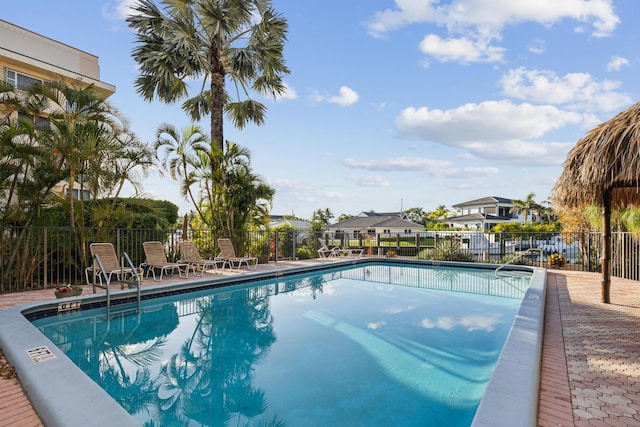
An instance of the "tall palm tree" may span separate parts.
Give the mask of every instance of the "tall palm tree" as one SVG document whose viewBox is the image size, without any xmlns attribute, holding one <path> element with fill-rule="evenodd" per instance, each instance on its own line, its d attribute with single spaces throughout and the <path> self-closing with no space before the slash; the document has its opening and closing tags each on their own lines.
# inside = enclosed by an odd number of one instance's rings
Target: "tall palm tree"
<svg viewBox="0 0 640 427">
<path fill-rule="evenodd" d="M 161 0 L 162 10 L 151 0 L 140 0 L 133 13 L 126 20 L 135 33 L 137 46 L 131 51 L 141 71 L 135 82 L 136 91 L 146 100 L 151 101 L 155 98 L 170 104 L 186 98 L 182 105 L 183 109 L 195 122 L 210 114 L 211 140 L 222 152 L 224 148 L 223 117 L 224 112 L 236 127 L 242 128 L 250 122 L 260 125 L 264 122 L 266 107 L 250 97 L 253 93 L 277 96 L 286 90 L 281 78 L 290 72 L 284 63 L 283 52 L 288 28 L 287 21 L 272 8 L 270 0 Z M 194 79 L 201 83 L 194 94 L 189 93 L 186 79 Z M 238 99 L 234 101 L 226 89 L 227 80 L 234 85 L 234 92 Z"/>
</svg>

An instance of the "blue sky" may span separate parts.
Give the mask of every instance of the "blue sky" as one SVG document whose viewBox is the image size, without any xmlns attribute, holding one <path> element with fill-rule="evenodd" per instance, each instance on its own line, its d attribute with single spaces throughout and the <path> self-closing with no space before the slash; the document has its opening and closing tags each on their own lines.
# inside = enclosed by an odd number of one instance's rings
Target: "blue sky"
<svg viewBox="0 0 640 427">
<path fill-rule="evenodd" d="M 330 208 L 335 216 L 366 211 L 386 212 L 415 207 L 428 211 L 481 197 L 494 196 L 522 199 L 532 191 L 539 203 L 547 199 L 560 173 L 567 153 L 586 132 L 639 100 L 640 30 L 640 2 L 629 0 L 543 0 L 529 1 L 495 0 L 348 0 L 273 0 L 273 6 L 289 20 L 289 32 L 285 55 L 291 73 L 285 80 L 289 90 L 280 100 L 261 99 L 268 107 L 266 124 L 237 130 L 226 124 L 224 137 L 251 150 L 252 169 L 277 191 L 271 212 L 309 218 L 314 210 Z M 48 0 L 31 0 L 27 9 L 20 1 L 3 4 L 0 18 L 100 57 L 101 80 L 117 86 L 110 101 L 130 119 L 132 129 L 143 140 L 152 144 L 157 127 L 164 121 L 181 128 L 190 123 L 179 107 L 143 101 L 135 92 L 136 65 L 130 55 L 134 38 L 124 19 L 132 0 L 108 1 L 64 0 L 64 5 Z M 192 208 L 179 196 L 178 185 L 153 173 L 143 181 L 146 196 L 176 202 L 183 214 Z"/>
</svg>

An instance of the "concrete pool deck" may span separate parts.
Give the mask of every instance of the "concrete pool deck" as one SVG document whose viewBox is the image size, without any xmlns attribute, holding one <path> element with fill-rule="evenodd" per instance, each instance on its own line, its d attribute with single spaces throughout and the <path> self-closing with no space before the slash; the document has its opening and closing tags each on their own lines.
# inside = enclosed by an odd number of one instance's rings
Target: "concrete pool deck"
<svg viewBox="0 0 640 427">
<path fill-rule="evenodd" d="M 593 273 L 553 271 L 548 272 L 544 339 L 543 345 L 538 426 L 640 426 L 640 282 L 612 278 L 611 304 L 600 304 L 600 275 Z M 42 426 L 22 389 L 1 356 L 0 364 L 0 426 Z M 53 298 L 52 289 L 0 295 L 0 309 Z M 260 270 L 285 268 L 300 265 L 305 262 L 280 262 L 259 265 Z M 143 286 L 153 286 L 155 282 L 146 279 Z M 224 275 L 235 275 L 243 273 L 225 271 Z M 87 286 L 84 293 L 91 293 L 91 288 Z"/>
</svg>

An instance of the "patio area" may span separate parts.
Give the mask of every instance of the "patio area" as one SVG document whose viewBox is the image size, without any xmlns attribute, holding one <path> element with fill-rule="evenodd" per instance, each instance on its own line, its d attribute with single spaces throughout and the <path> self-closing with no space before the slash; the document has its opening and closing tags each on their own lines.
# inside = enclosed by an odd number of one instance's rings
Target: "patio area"
<svg viewBox="0 0 640 427">
<path fill-rule="evenodd" d="M 538 419 L 538 426 L 640 426 L 640 282 L 613 278 L 611 289 L 611 304 L 600 304 L 600 274 L 550 270 L 548 274 L 548 284 Z M 44 426 L 38 418 L 11 369 L 0 353 L 0 426 Z M 0 296 L 0 308 L 53 298 L 53 290 L 40 290 Z M 306 262 L 307 261 L 260 264 L 258 269 L 282 269 Z M 153 280 L 145 280 L 143 286 L 154 286 Z M 224 275 L 244 274 L 225 270 Z M 84 293 L 91 293 L 91 287 L 86 286 Z"/>
</svg>

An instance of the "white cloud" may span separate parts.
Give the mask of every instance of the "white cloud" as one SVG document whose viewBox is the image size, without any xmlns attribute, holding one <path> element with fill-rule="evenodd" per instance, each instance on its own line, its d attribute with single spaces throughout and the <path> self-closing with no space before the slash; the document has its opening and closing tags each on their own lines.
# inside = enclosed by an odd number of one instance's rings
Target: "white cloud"
<svg viewBox="0 0 640 427">
<path fill-rule="evenodd" d="M 342 160 L 342 163 L 349 167 L 353 168 L 378 171 L 425 171 L 442 169 L 450 166 L 451 162 L 447 160 L 437 160 L 425 158 L 413 157 L 397 157 L 378 160 L 346 158 Z"/>
<path fill-rule="evenodd" d="M 359 95 L 354 91 L 350 88 L 346 86 L 342 86 L 339 90 L 339 95 L 330 97 L 323 95 L 317 91 L 312 91 L 310 98 L 312 102 L 316 103 L 325 102 L 332 103 L 340 105 L 344 107 L 352 105 L 356 103 L 359 99 Z"/>
<path fill-rule="evenodd" d="M 486 101 L 478 104 L 470 103 L 451 110 L 429 109 L 425 107 L 416 108 L 412 107 L 404 109 L 396 119 L 396 128 L 404 136 L 460 146 L 464 146 L 467 142 L 482 140 L 493 140 L 500 142 L 515 139 L 526 139 L 537 138 L 552 130 L 571 124 L 576 124 L 580 123 L 582 116 L 573 112 L 564 111 L 553 106 L 536 106 L 528 103 L 514 104 L 509 101 Z"/>
<path fill-rule="evenodd" d="M 359 99 L 359 95 L 355 91 L 350 88 L 346 86 L 342 86 L 339 90 L 339 95 L 327 98 L 327 102 L 337 104 L 344 107 L 352 105 L 356 103 Z"/>
<path fill-rule="evenodd" d="M 293 100 L 298 98 L 297 91 L 296 93 L 295 89 L 290 86 L 286 83 L 284 83 L 285 91 L 281 94 L 276 96 L 276 100 Z"/>
<path fill-rule="evenodd" d="M 607 71 L 616 71 L 620 70 L 623 66 L 629 66 L 630 63 L 629 60 L 623 57 L 618 56 L 614 56 L 611 60 L 607 65 Z"/>
<path fill-rule="evenodd" d="M 102 10 L 102 16 L 108 20 L 115 21 L 124 21 L 129 14 L 133 13 L 132 7 L 134 7 L 138 2 L 138 0 L 118 0 L 114 2 L 107 2 L 103 5 Z"/>
<path fill-rule="evenodd" d="M 343 159 L 342 163 L 351 168 L 373 171 L 392 172 L 421 172 L 431 176 L 450 178 L 455 177 L 459 178 L 488 176 L 497 174 L 500 171 L 494 167 L 457 167 L 452 161 L 446 160 L 437 160 L 425 158 L 413 157 L 396 157 L 398 158 L 374 159 L 359 159 L 347 158 Z"/>
<path fill-rule="evenodd" d="M 570 19 L 593 26 L 593 35 L 597 37 L 610 35 L 620 21 L 615 12 L 611 0 L 548 0 L 526 1 L 500 0 L 453 0 L 447 5 L 435 0 L 395 0 L 396 8 L 377 12 L 367 26 L 373 36 L 381 36 L 386 33 L 414 23 L 432 23 L 445 26 L 453 31 L 472 27 L 499 30 L 508 25 L 524 22 L 536 22 L 546 26 L 564 19 Z"/>
<path fill-rule="evenodd" d="M 433 57 L 442 62 L 456 61 L 464 64 L 474 62 L 496 62 L 502 60 L 505 49 L 498 47 L 490 46 L 488 40 L 472 40 L 466 37 L 460 38 L 450 38 L 445 40 L 434 34 L 430 34 L 425 37 L 420 44 L 420 50 L 424 53 Z"/>
<path fill-rule="evenodd" d="M 564 104 L 569 108 L 576 110 L 595 111 L 616 111 L 630 104 L 633 100 L 627 95 L 616 90 L 622 86 L 620 82 L 608 80 L 598 82 L 589 73 L 569 73 L 563 76 L 557 76 L 554 72 L 541 70 L 532 70 L 521 67 L 516 69 L 510 70 L 503 75 L 500 82 L 503 94 L 510 97 L 541 103 Z"/>
<path fill-rule="evenodd" d="M 387 187 L 391 184 L 380 175 L 367 175 L 369 176 L 350 177 L 350 180 L 356 183 L 356 185 L 364 187 Z"/>
<path fill-rule="evenodd" d="M 419 46 L 425 54 L 433 56 L 440 61 L 483 62 L 499 62 L 503 60 L 505 49 L 492 43 L 502 38 L 501 32 L 506 26 L 526 22 L 534 22 L 547 27 L 563 20 L 572 20 L 578 23 L 592 26 L 592 35 L 596 37 L 608 36 L 613 32 L 620 21 L 614 10 L 611 0 L 548 0 L 526 1 L 500 0 L 453 0 L 447 5 L 435 0 L 395 0 L 396 8 L 376 12 L 368 25 L 368 32 L 375 37 L 384 37 L 387 33 L 412 24 L 420 23 L 433 24 L 447 30 L 447 37 L 431 33 L 425 37 Z M 540 53 L 544 47 L 537 43 L 529 48 L 533 53 Z M 578 27 L 574 30 L 581 33 L 584 28 Z M 423 66 L 428 67 L 428 62 L 424 61 Z"/>
<path fill-rule="evenodd" d="M 540 39 L 537 39 L 530 43 L 527 49 L 531 52 L 535 54 L 542 54 L 544 53 L 546 49 L 546 45 L 545 41 Z"/>
<path fill-rule="evenodd" d="M 560 109 L 550 105 L 536 106 L 528 103 L 514 104 L 509 101 L 487 101 L 479 104 L 467 104 L 451 110 L 431 110 L 426 107 L 416 108 L 412 107 L 404 109 L 396 119 L 396 128 L 401 135 L 410 138 L 433 142 L 441 145 L 466 149 L 475 157 L 501 163 L 516 162 L 531 164 L 559 164 L 563 161 L 571 143 L 535 141 L 550 132 L 571 125 L 579 124 L 584 120 L 584 116 L 577 113 Z"/>
</svg>

